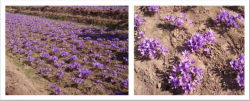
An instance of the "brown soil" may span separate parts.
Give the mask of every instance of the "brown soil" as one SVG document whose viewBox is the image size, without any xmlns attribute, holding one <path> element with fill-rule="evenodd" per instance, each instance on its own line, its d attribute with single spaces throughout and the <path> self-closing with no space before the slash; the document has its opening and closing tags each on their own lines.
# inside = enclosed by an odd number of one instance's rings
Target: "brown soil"
<svg viewBox="0 0 250 101">
<path fill-rule="evenodd" d="M 27 77 L 22 69 L 15 64 L 13 64 L 13 59 L 6 57 L 6 83 L 5 87 L 6 91 L 6 95 L 45 95 L 49 94 L 48 91 L 44 90 L 43 87 L 33 82 L 29 79 Z"/>
<path fill-rule="evenodd" d="M 50 18 L 58 20 L 65 20 L 72 21 L 80 23 L 96 24 L 100 26 L 105 26 L 110 28 L 113 27 L 112 29 L 128 28 L 128 11 L 114 10 L 103 10 L 86 8 L 74 7 L 59 7 L 41 6 L 6 6 L 6 11 L 12 13 L 19 13 L 29 15 L 41 16 L 45 16 L 46 18 Z"/>
<path fill-rule="evenodd" d="M 244 7 L 241 6 L 237 7 L 226 6 L 228 7 L 216 6 L 164 6 L 160 7 L 160 11 L 154 15 L 150 15 L 145 11 L 146 7 L 141 7 L 135 6 L 134 10 L 135 14 L 139 14 L 142 18 L 146 18 L 146 22 L 135 31 L 135 49 L 134 80 L 134 91 L 135 95 L 218 95 L 244 95 L 244 87 L 239 87 L 237 81 L 237 71 L 232 70 L 229 61 L 233 59 L 236 60 L 238 55 L 244 52 L 244 25 L 242 22 L 238 22 L 239 27 L 235 29 L 229 28 L 223 23 L 214 23 L 215 17 L 221 12 L 219 11 L 223 9 L 227 10 L 231 14 L 241 13 L 244 17 Z M 170 72 L 172 72 L 172 66 L 178 64 L 183 58 L 181 52 L 185 50 L 185 49 L 191 51 L 191 49 L 186 46 L 185 42 L 188 38 L 192 37 L 194 32 L 201 32 L 199 33 L 207 32 L 211 28 L 215 32 L 216 38 L 216 45 L 208 45 L 211 50 L 211 55 L 207 55 L 203 53 L 204 47 L 197 52 L 191 54 L 191 58 L 195 59 L 196 63 L 195 65 L 203 68 L 204 74 L 204 78 L 201 86 L 197 84 L 197 88 L 195 90 L 188 94 L 183 93 L 182 89 L 175 89 L 168 83 L 169 77 Z M 169 53 L 164 57 L 160 55 L 153 59 L 142 57 L 141 55 L 137 50 L 138 45 L 142 39 L 138 40 L 137 35 L 139 31 L 145 31 L 144 37 L 152 37 L 158 39 L 169 49 Z M 171 15 L 180 17 L 181 12 L 185 13 L 186 19 L 194 21 L 194 25 L 188 27 L 187 23 L 180 27 L 174 27 L 172 23 L 167 25 L 164 23 L 163 18 L 167 15 Z"/>
</svg>

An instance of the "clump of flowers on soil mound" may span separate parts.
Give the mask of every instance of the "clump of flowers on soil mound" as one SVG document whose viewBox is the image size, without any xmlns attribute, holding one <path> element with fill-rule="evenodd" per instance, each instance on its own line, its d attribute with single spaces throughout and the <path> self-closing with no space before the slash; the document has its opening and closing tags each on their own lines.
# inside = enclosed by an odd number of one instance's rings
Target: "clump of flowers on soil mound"
<svg viewBox="0 0 250 101">
<path fill-rule="evenodd" d="M 149 6 L 148 9 L 150 12 L 158 12 L 159 10 L 159 6 Z"/>
<path fill-rule="evenodd" d="M 238 27 L 237 20 L 238 19 L 242 22 L 244 23 L 244 19 L 239 12 L 239 14 L 237 14 L 233 15 L 229 14 L 229 12 L 223 9 L 223 11 L 222 9 L 220 13 L 217 17 L 216 15 L 215 22 L 218 22 L 225 21 L 225 24 L 228 26 L 234 26 L 236 29 Z"/>
<path fill-rule="evenodd" d="M 245 64 L 244 53 L 242 53 L 239 57 L 238 55 L 238 60 L 234 61 L 233 58 L 230 62 L 230 64 L 233 69 L 238 71 L 237 81 L 239 85 L 240 86 L 244 86 L 244 70 Z"/>
<path fill-rule="evenodd" d="M 146 20 L 146 18 L 142 19 L 139 15 L 140 14 L 135 14 L 134 21 L 134 27 L 136 28 L 140 26 L 140 25 L 144 25 L 143 24 Z"/>
<path fill-rule="evenodd" d="M 185 23 L 184 20 L 186 17 L 184 13 L 180 13 L 180 16 L 182 17 L 179 18 L 175 16 L 169 15 L 168 15 L 165 17 L 164 17 L 163 21 L 172 21 L 175 25 L 180 27 L 181 26 Z"/>
<path fill-rule="evenodd" d="M 180 63 L 181 64 L 173 66 L 173 71 L 174 72 L 170 73 L 170 78 L 169 83 L 171 83 L 175 88 L 182 87 L 183 90 L 185 90 L 185 93 L 188 93 L 192 91 L 196 88 L 196 84 L 197 84 L 201 85 L 203 77 L 203 70 L 202 68 L 197 66 L 193 66 L 193 65 L 195 62 L 196 61 L 192 59 L 188 59 L 189 55 L 190 55 L 189 51 L 185 51 L 181 53 L 183 54 L 184 58 Z"/>
<path fill-rule="evenodd" d="M 160 10 L 159 6 L 149 6 L 148 8 L 148 12 L 150 15 L 151 16 L 155 15 L 155 13 L 156 13 Z"/>
<path fill-rule="evenodd" d="M 54 85 L 50 85 L 49 88 L 52 88 L 54 93 L 57 95 L 62 95 L 62 92 L 61 94 L 62 90 Z"/>
<path fill-rule="evenodd" d="M 213 30 L 210 29 L 206 34 L 204 31 L 204 34 L 200 34 L 199 32 L 195 32 L 194 35 L 194 37 L 192 37 L 186 41 L 184 42 L 186 43 L 188 47 L 190 47 L 192 52 L 194 52 L 198 50 L 199 49 L 200 49 L 205 45 L 207 44 L 205 43 L 210 43 L 214 45 L 215 44 L 215 40 L 216 36 L 214 34 Z M 209 48 L 205 49 L 205 50 L 208 54 L 209 52 L 208 53 L 209 49 Z"/>
<path fill-rule="evenodd" d="M 138 51 L 140 51 L 141 55 L 144 56 L 148 55 L 148 53 L 150 57 L 154 59 L 157 52 L 158 51 L 159 51 L 165 56 L 167 52 L 168 54 L 168 49 L 160 42 L 161 41 L 153 38 L 148 38 L 147 36 L 145 39 L 141 41 L 138 47 Z"/>
<path fill-rule="evenodd" d="M 140 31 L 138 35 L 138 39 L 140 39 L 144 37 L 145 32 L 141 31 Z"/>
</svg>

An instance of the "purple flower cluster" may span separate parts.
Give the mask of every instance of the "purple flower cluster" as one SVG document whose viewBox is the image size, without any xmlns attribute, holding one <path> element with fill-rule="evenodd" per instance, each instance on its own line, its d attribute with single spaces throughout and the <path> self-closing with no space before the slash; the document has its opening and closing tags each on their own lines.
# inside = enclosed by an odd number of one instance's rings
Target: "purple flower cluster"
<svg viewBox="0 0 250 101">
<path fill-rule="evenodd" d="M 60 79 L 65 75 L 64 70 L 60 70 L 57 72 L 53 74 L 57 74 L 55 75 L 59 76 Z"/>
<path fill-rule="evenodd" d="M 98 63 L 100 62 L 95 62 L 94 67 L 98 69 L 102 69 L 106 66 L 103 64 Z"/>
<path fill-rule="evenodd" d="M 198 50 L 199 49 L 200 49 L 209 42 L 209 43 L 214 44 L 215 44 L 215 40 L 216 36 L 214 34 L 213 30 L 210 29 L 206 34 L 204 31 L 204 34 L 200 34 L 199 32 L 195 32 L 194 35 L 194 37 L 192 37 L 186 41 L 185 42 L 189 48 L 190 46 L 193 53 L 194 52 Z M 209 50 L 210 49 L 206 49 L 207 54 Z"/>
<path fill-rule="evenodd" d="M 32 51 L 33 50 L 29 50 L 27 53 L 27 56 L 30 56 Z"/>
<path fill-rule="evenodd" d="M 76 69 L 82 67 L 80 63 L 74 62 L 69 66 L 70 71 L 71 70 Z"/>
<path fill-rule="evenodd" d="M 62 95 L 61 90 L 62 92 L 62 90 L 54 85 L 50 85 L 49 88 L 52 88 L 54 93 L 57 95 Z"/>
<path fill-rule="evenodd" d="M 238 56 L 238 60 L 236 61 L 233 60 L 233 58 L 230 62 L 231 67 L 235 70 L 239 70 L 237 78 L 237 83 L 238 81 L 239 86 L 245 86 L 244 83 L 245 79 L 244 81 L 244 72 L 245 64 L 244 53 L 242 53 L 242 54 Z"/>
<path fill-rule="evenodd" d="M 72 81 L 73 81 L 78 84 L 84 83 L 84 80 L 80 79 L 76 79 L 75 75 L 72 76 Z"/>
<path fill-rule="evenodd" d="M 39 61 L 36 62 L 41 66 L 43 65 L 43 63 L 40 59 Z"/>
<path fill-rule="evenodd" d="M 119 76 L 117 71 L 113 71 L 115 72 L 112 72 L 112 76 L 115 78 Z"/>
<path fill-rule="evenodd" d="M 148 9 L 151 13 L 153 11 L 154 12 L 158 12 L 159 10 L 159 6 L 149 6 Z"/>
<path fill-rule="evenodd" d="M 53 54 L 55 54 L 61 51 L 58 49 L 60 48 L 56 47 L 51 50 Z"/>
<path fill-rule="evenodd" d="M 46 58 L 50 56 L 47 52 L 43 52 L 45 53 L 41 53 L 40 55 L 42 58 Z"/>
<path fill-rule="evenodd" d="M 102 88 L 106 88 L 101 84 L 101 81 L 100 80 L 96 80 L 96 84 L 97 83 L 101 88 L 99 88 L 98 86 L 98 90 L 101 91 L 102 91 L 101 87 Z"/>
<path fill-rule="evenodd" d="M 80 69 L 79 68 L 78 74 L 79 72 L 79 77 L 82 77 L 80 78 L 85 77 L 90 77 L 90 74 L 93 72 L 91 70 L 84 68 Z"/>
<path fill-rule="evenodd" d="M 50 68 L 40 68 L 40 70 L 39 70 L 41 74 L 39 75 L 43 75 L 48 74 L 46 75 L 51 74 L 49 73 L 53 70 Z"/>
<path fill-rule="evenodd" d="M 143 35 L 146 33 L 141 31 L 140 31 L 138 35 L 138 39 L 143 38 Z"/>
<path fill-rule="evenodd" d="M 103 70 L 101 73 L 102 76 L 106 78 L 109 78 L 108 74 L 108 70 Z"/>
<path fill-rule="evenodd" d="M 167 52 L 168 54 L 168 49 L 160 42 L 161 41 L 153 38 L 150 38 L 146 37 L 145 39 L 141 41 L 138 47 L 138 52 L 139 50 L 143 57 L 144 56 L 145 56 L 149 54 L 150 57 L 154 59 L 157 52 L 157 50 L 161 51 L 164 56 L 166 55 Z"/>
<path fill-rule="evenodd" d="M 35 60 L 32 56 L 28 56 L 27 59 L 28 62 L 30 62 L 34 63 L 34 59 Z"/>
<path fill-rule="evenodd" d="M 68 52 L 64 51 L 63 51 L 61 55 L 62 57 L 66 57 L 70 54 Z"/>
<path fill-rule="evenodd" d="M 203 50 L 208 54 L 210 54 L 210 48 L 208 47 Z"/>
<path fill-rule="evenodd" d="M 238 19 L 242 22 L 244 23 L 244 19 L 241 15 L 240 13 L 235 15 L 233 15 L 229 14 L 229 12 L 223 9 L 224 10 L 221 10 L 220 14 L 215 18 L 215 22 L 225 21 L 225 24 L 228 26 L 234 26 L 236 29 L 238 26 L 236 19 Z"/>
<path fill-rule="evenodd" d="M 69 56 L 68 60 L 78 61 L 78 59 L 76 55 L 72 56 Z"/>
<path fill-rule="evenodd" d="M 120 82 L 121 87 L 123 85 L 128 86 L 129 82 L 129 78 L 127 78 L 127 79 Z"/>
<path fill-rule="evenodd" d="M 49 57 L 48 61 L 56 62 L 58 59 L 58 57 L 56 56 L 49 56 Z"/>
<path fill-rule="evenodd" d="M 188 58 L 190 54 L 189 51 L 185 51 L 181 53 L 183 54 L 184 58 L 180 63 L 181 64 L 173 66 L 173 73 L 170 73 L 169 79 L 170 77 L 169 83 L 170 83 L 176 88 L 182 86 L 182 89 L 185 90 L 185 93 L 188 93 L 192 91 L 196 88 L 196 84 L 202 85 L 201 84 L 203 77 L 203 69 L 201 67 L 193 66 L 192 65 L 196 62 L 192 59 L 189 60 Z"/>
<path fill-rule="evenodd" d="M 181 26 L 185 23 L 184 21 L 185 17 L 186 17 L 184 13 L 180 13 L 181 18 L 176 17 L 171 15 L 166 15 L 168 16 L 164 17 L 163 21 L 172 21 L 175 25 L 180 27 Z"/>
<path fill-rule="evenodd" d="M 134 27 L 139 27 L 139 25 L 143 25 L 143 24 L 146 20 L 146 18 L 142 19 L 139 15 L 140 14 L 135 14 L 134 21 Z"/>
<path fill-rule="evenodd" d="M 194 24 L 192 20 L 190 20 L 189 19 L 188 24 L 192 26 Z"/>
<path fill-rule="evenodd" d="M 67 67 L 65 64 L 65 62 L 57 62 L 53 65 L 58 68 L 61 67 Z"/>
</svg>

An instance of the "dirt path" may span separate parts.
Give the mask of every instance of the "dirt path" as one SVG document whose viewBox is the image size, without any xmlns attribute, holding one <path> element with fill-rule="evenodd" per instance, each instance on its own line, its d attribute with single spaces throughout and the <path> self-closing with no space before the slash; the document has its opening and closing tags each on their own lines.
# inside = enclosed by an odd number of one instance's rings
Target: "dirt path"
<svg viewBox="0 0 250 101">
<path fill-rule="evenodd" d="M 26 76 L 24 72 L 21 68 L 21 67 L 16 66 L 10 58 L 6 56 L 6 87 L 6 95 L 48 95 L 48 92 L 43 89 L 38 85 L 34 83 L 29 79 Z"/>
</svg>

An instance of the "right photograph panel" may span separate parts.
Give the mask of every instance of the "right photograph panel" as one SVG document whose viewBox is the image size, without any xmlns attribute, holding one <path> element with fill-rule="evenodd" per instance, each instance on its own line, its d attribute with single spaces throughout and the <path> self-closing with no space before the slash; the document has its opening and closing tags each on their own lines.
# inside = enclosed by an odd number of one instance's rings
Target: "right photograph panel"
<svg viewBox="0 0 250 101">
<path fill-rule="evenodd" d="M 245 7 L 240 5 L 236 6 L 135 6 L 134 9 L 134 53 L 134 94 L 137 95 L 244 95 L 245 90 L 244 87 L 244 69 L 245 65 L 244 56 L 245 27 L 244 23 L 245 13 Z"/>
</svg>

